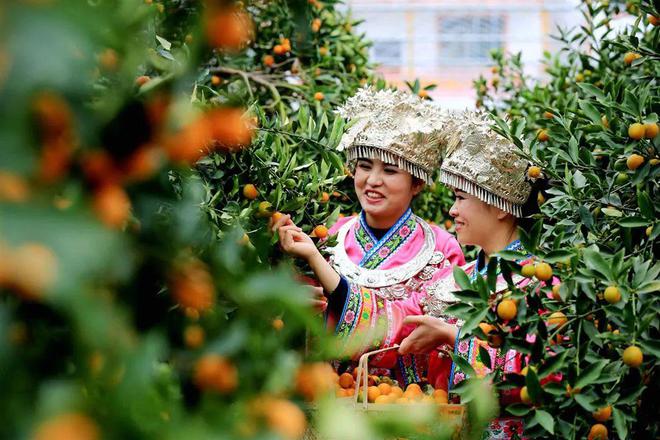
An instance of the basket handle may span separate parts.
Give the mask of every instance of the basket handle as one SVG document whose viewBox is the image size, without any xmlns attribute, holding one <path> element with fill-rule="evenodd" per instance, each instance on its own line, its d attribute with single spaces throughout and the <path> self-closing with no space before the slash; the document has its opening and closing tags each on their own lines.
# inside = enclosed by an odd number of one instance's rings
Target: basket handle
<svg viewBox="0 0 660 440">
<path fill-rule="evenodd" d="M 357 391 L 354 395 L 354 402 L 357 406 L 360 387 L 360 380 L 363 384 L 362 390 L 363 392 L 363 406 L 366 410 L 368 406 L 368 392 L 367 388 L 368 380 L 368 358 L 373 355 L 384 352 L 393 350 L 399 348 L 399 344 L 394 344 L 393 346 L 372 351 L 364 353 L 360 358 L 358 364 L 358 372 L 356 380 L 357 387 Z"/>
</svg>

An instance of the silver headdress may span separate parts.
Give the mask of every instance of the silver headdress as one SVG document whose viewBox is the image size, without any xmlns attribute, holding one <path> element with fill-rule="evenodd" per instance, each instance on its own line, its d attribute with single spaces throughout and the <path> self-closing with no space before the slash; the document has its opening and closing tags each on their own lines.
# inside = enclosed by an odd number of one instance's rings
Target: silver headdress
<svg viewBox="0 0 660 440">
<path fill-rule="evenodd" d="M 494 131 L 489 116 L 484 112 L 465 111 L 456 115 L 446 126 L 447 138 L 445 157 L 441 167 L 440 181 L 470 194 L 486 203 L 497 207 L 517 217 L 523 217 L 522 208 L 531 193 L 531 185 L 526 179 L 527 161 L 519 155 L 517 147 L 510 141 Z"/>
<path fill-rule="evenodd" d="M 351 120 L 353 124 L 342 137 L 337 149 L 346 151 L 348 162 L 361 158 L 376 158 L 395 165 L 430 184 L 433 172 L 439 164 L 443 130 L 446 120 L 440 108 L 431 103 L 409 93 L 393 90 L 376 91 L 372 86 L 361 89 L 342 106 L 337 111 L 343 117 Z"/>
</svg>

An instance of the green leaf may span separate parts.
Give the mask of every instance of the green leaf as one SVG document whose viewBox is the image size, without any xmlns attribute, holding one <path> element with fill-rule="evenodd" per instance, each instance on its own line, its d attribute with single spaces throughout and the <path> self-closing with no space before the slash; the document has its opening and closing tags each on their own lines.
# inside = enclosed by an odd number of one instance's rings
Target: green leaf
<svg viewBox="0 0 660 440">
<path fill-rule="evenodd" d="M 537 409 L 532 419 L 537 422 L 547 431 L 552 434 L 554 434 L 554 420 L 552 416 L 547 412 L 543 410 Z"/>
<path fill-rule="evenodd" d="M 535 371 L 530 367 L 525 377 L 525 383 L 527 387 L 530 398 L 535 402 L 540 402 L 543 392 L 537 375 Z"/>
<path fill-rule="evenodd" d="M 580 82 L 581 83 L 577 83 L 578 87 L 588 94 L 589 94 L 597 98 L 601 102 L 606 100 L 606 98 L 602 91 L 593 85 L 588 83 Z"/>
<path fill-rule="evenodd" d="M 624 227 L 628 227 L 629 228 L 647 226 L 649 223 L 649 221 L 641 217 L 629 217 L 618 220 L 618 224 Z"/>
<path fill-rule="evenodd" d="M 515 261 L 524 259 L 527 257 L 525 253 L 518 251 L 503 250 L 493 255 L 495 256 L 503 259 L 509 261 Z"/>
<path fill-rule="evenodd" d="M 654 208 L 651 200 L 648 194 L 644 191 L 639 191 L 637 197 L 638 204 L 641 213 L 644 217 L 648 219 L 655 220 L 654 215 Z"/>
<path fill-rule="evenodd" d="M 616 408 L 613 408 L 612 414 L 613 416 L 614 426 L 618 435 L 621 440 L 624 440 L 628 438 L 627 433 L 628 435 L 627 426 L 624 418 L 623 413 Z"/>
<path fill-rule="evenodd" d="M 576 394 L 573 396 L 577 403 L 581 406 L 587 411 L 592 412 L 596 410 L 597 409 L 596 405 L 593 404 L 593 399 L 584 394 Z"/>
<path fill-rule="evenodd" d="M 468 319 L 465 322 L 465 323 L 461 329 L 461 331 L 467 333 L 472 331 L 476 327 L 477 327 L 480 322 L 483 321 L 489 310 L 489 308 L 485 308 L 482 310 L 474 314 Z"/>
<path fill-rule="evenodd" d="M 479 345 L 479 353 L 482 363 L 488 367 L 489 369 L 492 364 L 491 360 L 490 355 L 487 349 L 480 344 Z"/>
<path fill-rule="evenodd" d="M 448 306 L 445 310 L 445 314 L 461 317 L 473 310 L 473 305 L 466 303 L 459 302 Z"/>
<path fill-rule="evenodd" d="M 583 388 L 597 380 L 601 374 L 603 370 L 607 365 L 609 361 L 602 360 L 593 364 L 588 367 L 581 373 L 576 381 L 574 388 Z"/>
<path fill-rule="evenodd" d="M 579 105 L 585 114 L 589 119 L 596 124 L 601 124 L 601 116 L 599 111 L 588 101 L 584 100 L 580 100 Z"/>
<path fill-rule="evenodd" d="M 552 356 L 543 363 L 539 369 L 538 374 L 543 377 L 563 368 L 565 360 L 568 354 L 568 351 L 565 351 L 560 354 Z"/>
<path fill-rule="evenodd" d="M 471 290 L 473 287 L 467 275 L 463 269 L 456 265 L 453 270 L 453 274 L 455 282 L 459 286 L 464 290 Z"/>
<path fill-rule="evenodd" d="M 588 268 L 598 272 L 609 280 L 613 279 L 610 265 L 603 258 L 601 253 L 593 248 L 589 248 L 584 251 L 584 256 L 585 262 Z"/>
<path fill-rule="evenodd" d="M 530 406 L 524 404 L 518 403 L 507 406 L 506 411 L 515 416 L 520 417 L 526 416 L 532 409 Z"/>
<path fill-rule="evenodd" d="M 473 368 L 466 359 L 456 354 L 451 353 L 452 359 L 458 368 L 462 371 L 469 377 L 476 377 L 476 374 Z"/>
<path fill-rule="evenodd" d="M 571 258 L 575 254 L 571 251 L 565 250 L 554 250 L 543 256 L 543 260 L 549 263 L 563 262 L 563 261 Z"/>
<path fill-rule="evenodd" d="M 623 215 L 623 213 L 617 209 L 615 208 L 606 207 L 601 210 L 605 215 L 613 217 L 622 217 Z"/>
<path fill-rule="evenodd" d="M 171 43 L 167 40 L 157 35 L 155 37 L 165 50 L 169 51 L 171 48 Z"/>
</svg>

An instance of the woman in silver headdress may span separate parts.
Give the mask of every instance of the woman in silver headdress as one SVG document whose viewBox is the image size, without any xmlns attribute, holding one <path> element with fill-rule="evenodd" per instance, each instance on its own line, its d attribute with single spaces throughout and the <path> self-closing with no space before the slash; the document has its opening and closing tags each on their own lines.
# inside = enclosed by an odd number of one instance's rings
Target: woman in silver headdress
<svg viewBox="0 0 660 440">
<path fill-rule="evenodd" d="M 414 327 L 401 325 L 409 311 L 419 309 L 421 287 L 438 272 L 451 273 L 453 266 L 464 262 L 463 254 L 456 240 L 444 230 L 430 225 L 412 213 L 410 206 L 413 199 L 431 179 L 431 174 L 439 162 L 443 116 L 439 109 L 431 104 L 404 92 L 366 88 L 361 90 L 340 109 L 340 113 L 353 123 L 342 139 L 339 149 L 345 150 L 349 163 L 354 166 L 354 186 L 362 211 L 358 216 L 340 219 L 330 230 L 330 234 L 337 234 L 337 245 L 332 249 L 329 263 L 321 256 L 311 239 L 292 223 L 288 215 L 273 224 L 273 230 L 279 232 L 280 243 L 285 252 L 308 261 L 328 296 L 327 322 L 340 338 L 347 362 L 339 367 L 340 372 L 354 368 L 361 353 L 393 344 Z M 392 351 L 373 358 L 371 373 L 396 378 L 402 386 L 425 381 L 427 364 L 427 354 L 399 356 Z M 399 329 L 397 334 L 386 332 L 386 328 Z"/>
<path fill-rule="evenodd" d="M 537 198 L 525 174 L 529 163 L 519 155 L 516 146 L 492 130 L 490 119 L 484 113 L 467 112 L 453 119 L 458 127 L 453 133 L 448 143 L 446 156 L 441 168 L 440 180 L 454 189 L 456 199 L 449 213 L 455 220 L 457 238 L 462 245 L 478 246 L 480 250 L 477 260 L 462 267 L 472 281 L 480 274 L 485 277 L 489 257 L 500 250 L 518 251 L 525 256 L 516 263 L 523 265 L 530 262 L 531 256 L 526 254 L 518 238 L 518 227 L 522 217 Z M 447 307 L 459 301 L 452 292 L 460 289 L 455 283 L 452 275 L 438 274 L 427 287 L 418 316 L 408 316 L 403 323 L 417 325 L 416 329 L 401 342 L 400 354 L 431 352 L 441 346 L 466 359 L 480 377 L 498 370 L 504 373 L 519 373 L 522 357 L 517 351 L 494 348 L 499 344 L 473 338 L 460 339 L 460 324 L 444 312 Z M 436 387 L 450 389 L 466 378 L 447 357 L 432 356 L 430 360 L 429 379 Z M 505 416 L 492 422 L 484 438 L 495 439 L 523 438 L 522 420 Z M 520 389 L 501 392 L 500 399 L 506 404 L 520 402 Z M 502 293 L 509 287 L 503 276 L 497 273 L 496 291 Z M 514 273 L 512 279 L 514 284 L 522 288 L 530 280 Z M 484 350 L 488 352 L 488 359 L 481 358 Z"/>
</svg>

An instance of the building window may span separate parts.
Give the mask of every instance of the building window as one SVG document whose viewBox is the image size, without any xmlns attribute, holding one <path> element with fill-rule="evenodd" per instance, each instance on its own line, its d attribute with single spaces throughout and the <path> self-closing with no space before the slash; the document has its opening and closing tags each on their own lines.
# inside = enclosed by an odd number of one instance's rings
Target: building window
<svg viewBox="0 0 660 440">
<path fill-rule="evenodd" d="M 372 47 L 372 58 L 375 62 L 384 66 L 401 66 L 403 62 L 402 57 L 402 47 L 403 45 L 401 41 L 387 40 L 382 40 L 380 41 L 374 41 Z"/>
<path fill-rule="evenodd" d="M 447 15 L 439 17 L 438 28 L 439 62 L 443 64 L 483 64 L 489 61 L 489 52 L 493 49 L 501 48 L 504 44 L 504 17 L 500 15 L 484 15 L 478 16 Z"/>
</svg>

